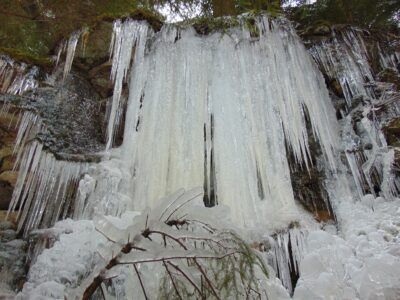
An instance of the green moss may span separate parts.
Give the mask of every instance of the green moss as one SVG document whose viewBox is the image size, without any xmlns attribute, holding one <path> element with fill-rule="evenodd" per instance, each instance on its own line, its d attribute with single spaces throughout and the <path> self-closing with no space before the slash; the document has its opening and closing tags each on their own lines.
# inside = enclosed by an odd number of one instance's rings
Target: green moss
<svg viewBox="0 0 400 300">
<path fill-rule="evenodd" d="M 71 33 L 82 28 L 86 27 L 90 30 L 95 30 L 98 25 L 105 21 L 113 21 L 120 18 L 130 18 L 140 20 L 146 20 L 156 31 L 160 29 L 163 23 L 163 17 L 143 7 L 138 7 L 136 0 L 94 0 L 90 1 L 72 0 L 38 0 L 34 2 L 26 0 L 17 1 L 11 0 L 5 0 L 0 2 L 0 44 L 1 52 L 6 54 L 16 59 L 46 67 L 51 64 L 51 56 L 55 54 L 57 47 L 61 41 L 67 39 Z"/>
<path fill-rule="evenodd" d="M 103 21 L 109 21 L 111 22 L 117 19 L 123 19 L 130 18 L 136 20 L 143 20 L 147 21 L 152 28 L 156 31 L 160 30 L 162 26 L 164 21 L 164 17 L 152 11 L 142 8 L 136 8 L 126 11 L 122 12 L 118 12 L 112 11 L 104 13 L 96 17 L 93 23 L 97 23 Z"/>
<path fill-rule="evenodd" d="M 31 64 L 39 66 L 44 68 L 45 69 L 51 68 L 53 62 L 52 62 L 51 58 L 38 56 L 28 52 L 25 52 L 21 50 L 13 48 L 10 48 L 0 47 L 0 53 L 5 54 L 13 58 L 18 61 L 24 62 L 28 64 Z"/>
<path fill-rule="evenodd" d="M 184 27 L 189 26 L 193 26 L 197 33 L 202 35 L 206 35 L 215 32 L 221 32 L 225 33 L 231 28 L 239 25 L 240 23 L 237 17 L 223 17 L 217 18 L 203 17 L 199 17 L 189 21 L 185 21 L 177 25 Z"/>
<path fill-rule="evenodd" d="M 257 12 L 252 12 L 245 15 L 224 17 L 215 18 L 209 17 L 200 17 L 178 23 L 177 26 L 186 27 L 191 26 L 195 29 L 198 34 L 205 35 L 210 34 L 214 32 L 218 32 L 229 35 L 229 30 L 234 27 L 243 26 L 250 32 L 251 37 L 259 37 L 260 35 L 259 29 L 256 23 L 256 20 L 259 16 L 267 14 L 270 18 L 274 19 L 275 17 L 265 11 L 261 11 Z"/>
</svg>

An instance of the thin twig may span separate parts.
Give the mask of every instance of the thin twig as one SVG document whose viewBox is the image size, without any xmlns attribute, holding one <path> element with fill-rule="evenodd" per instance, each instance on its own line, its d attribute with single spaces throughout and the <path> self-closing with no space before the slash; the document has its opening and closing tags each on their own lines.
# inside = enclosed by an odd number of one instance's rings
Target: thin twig
<svg viewBox="0 0 400 300">
<path fill-rule="evenodd" d="M 218 295 L 214 287 L 211 282 L 206 273 L 203 269 L 201 265 L 198 263 L 196 259 L 194 259 L 194 261 L 198 268 L 200 272 L 201 272 L 210 288 L 212 292 L 215 296 L 217 299 L 221 300 L 221 299 Z"/>
<path fill-rule="evenodd" d="M 194 259 L 192 260 L 199 259 L 215 259 L 220 260 L 229 256 L 239 253 L 238 251 L 234 251 L 236 252 L 232 252 L 219 256 L 214 256 L 208 255 L 210 256 L 202 255 L 189 255 L 191 254 L 176 256 L 171 256 L 158 258 L 154 258 L 138 260 L 129 261 L 123 262 L 116 260 L 116 264 L 123 265 L 127 264 L 142 263 L 147 263 L 160 262 L 164 260 L 168 260 L 187 259 Z"/>
<path fill-rule="evenodd" d="M 163 264 L 171 280 L 173 286 L 178 296 L 181 300 L 183 300 L 183 298 L 181 296 L 175 283 L 172 275 L 168 268 L 168 267 L 165 262 L 165 260 L 163 260 Z"/>
<path fill-rule="evenodd" d="M 139 280 L 143 293 L 146 300 L 148 300 L 148 298 L 145 290 L 144 285 L 142 281 L 142 279 L 138 270 L 135 263 L 134 265 L 133 263 L 133 266 Z"/>
<path fill-rule="evenodd" d="M 189 276 L 177 266 L 174 264 L 168 261 L 167 263 L 170 265 L 183 275 L 192 285 L 199 293 L 201 297 L 202 296 L 203 298 L 203 294 L 199 287 L 197 286 L 195 282 L 193 282 Z"/>
<path fill-rule="evenodd" d="M 106 297 L 104 292 L 103 287 L 104 286 L 100 285 L 100 290 L 104 300 L 106 300 Z"/>
<path fill-rule="evenodd" d="M 180 205 L 176 207 L 168 217 L 166 220 L 167 221 L 169 220 L 172 215 L 182 207 L 188 203 L 192 201 L 201 195 L 203 193 L 199 193 L 197 194 L 193 197 L 189 199 Z"/>
</svg>

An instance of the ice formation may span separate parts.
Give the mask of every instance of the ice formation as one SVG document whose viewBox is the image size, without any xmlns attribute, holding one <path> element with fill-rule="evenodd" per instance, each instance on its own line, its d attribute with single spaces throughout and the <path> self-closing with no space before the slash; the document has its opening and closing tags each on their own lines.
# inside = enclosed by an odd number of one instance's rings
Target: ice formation
<svg viewBox="0 0 400 300">
<path fill-rule="evenodd" d="M 19 171 L 18 177 L 9 208 L 9 212 L 18 210 L 17 218 L 19 223 L 18 230 L 24 229 L 24 233 L 27 234 L 33 229 L 40 227 L 46 228 L 51 226 L 62 217 L 63 220 L 71 209 L 71 204 L 74 198 L 77 185 L 82 174 L 88 171 L 88 163 L 62 161 L 58 161 L 53 154 L 44 150 L 42 145 L 36 138 L 37 133 L 45 131 L 45 127 L 38 115 L 28 111 L 22 117 L 16 140 L 14 151 L 16 154 L 16 159 L 15 168 L 18 167 Z"/>
<path fill-rule="evenodd" d="M 310 52 L 323 71 L 331 78 L 336 78 L 342 89 L 348 105 L 350 106 L 353 98 L 360 95 L 367 95 L 372 96 L 372 91 L 367 88 L 365 83 L 375 81 L 368 61 L 368 55 L 360 30 L 351 28 L 350 30 L 344 30 L 334 34 L 332 41 L 324 41 L 319 44 L 314 45 L 310 50 Z"/>
<path fill-rule="evenodd" d="M 65 61 L 63 71 L 63 80 L 65 80 L 69 73 L 70 73 L 75 54 L 76 49 L 80 36 L 86 31 L 82 30 L 78 30 L 78 31 L 73 32 L 67 41 L 62 42 L 59 47 L 56 59 L 56 64 L 57 66 L 59 62 L 62 54 L 65 53 Z"/>
<path fill-rule="evenodd" d="M 335 168 L 334 150 L 337 146 L 336 122 L 323 79 L 294 32 L 282 24 L 262 18 L 257 23 L 260 34 L 258 41 L 253 41 L 247 29 L 234 29 L 228 36 L 218 33 L 205 37 L 198 37 L 192 28 L 181 29 L 165 25 L 159 34 L 143 29 L 144 24 L 129 20 L 114 25 L 113 54 L 113 77 L 117 78 L 113 106 L 109 126 L 110 131 L 115 125 L 121 83 L 129 67 L 131 48 L 137 40 L 137 47 L 130 78 L 123 145 L 113 162 L 105 162 L 106 168 L 116 167 L 125 174 L 116 183 L 115 170 L 110 177 L 98 178 L 100 192 L 93 191 L 93 203 L 100 207 L 95 199 L 110 197 L 104 195 L 107 189 L 114 194 L 117 185 L 119 194 L 130 200 L 126 208 L 138 210 L 157 205 L 157 199 L 182 187 L 204 186 L 205 200 L 211 206 L 218 203 L 229 205 L 233 219 L 245 226 L 252 227 L 259 225 L 280 226 L 295 218 L 297 214 L 292 191 L 285 147 L 294 153 L 296 160 L 306 166 L 310 163 L 305 115 L 309 116 L 313 131 L 331 168 Z M 148 51 L 143 53 L 147 34 L 154 35 L 153 44 L 148 40 Z M 123 49 L 128 57 L 119 55 L 119 49 Z M 279 213 L 280 219 L 274 218 Z"/>
<path fill-rule="evenodd" d="M 30 137 L 43 128 L 40 119 L 29 113 L 23 116 L 17 140 L 17 153 L 20 172 L 11 207 L 22 206 L 20 226 L 26 224 L 26 230 L 49 226 L 68 214 L 78 221 L 64 220 L 55 225 L 61 229 L 54 246 L 40 254 L 19 297 L 37 297 L 64 298 L 67 288 L 79 288 L 79 278 L 86 275 L 101 260 L 97 250 L 108 243 L 95 228 L 94 222 L 86 220 L 102 215 L 113 224 L 124 224 L 140 211 L 150 208 L 157 211 L 162 197 L 182 188 L 200 187 L 205 206 L 211 207 L 208 215 L 217 223 L 223 218 L 244 232 L 250 233 L 246 240 L 265 238 L 266 255 L 271 265 L 270 279 L 264 283 L 269 294 L 260 295 L 260 299 L 290 299 L 293 291 L 293 299 L 397 299 L 400 294 L 399 201 L 397 197 L 400 185 L 393 173 L 394 151 L 388 147 L 381 131 L 377 110 L 394 102 L 389 90 L 376 94 L 375 80 L 361 32 L 353 29 L 337 32 L 331 41 L 315 45 L 310 49 L 311 57 L 289 25 L 283 21 L 256 17 L 258 37 L 254 38 L 245 26 L 228 30 L 229 34 L 214 33 L 208 36 L 200 36 L 192 29 L 166 25 L 156 33 L 144 22 L 129 20 L 115 22 L 111 46 L 112 68 L 111 77 L 115 84 L 107 130 L 107 151 L 102 162 L 96 165 L 58 161 L 35 140 L 30 142 Z M 306 173 L 312 163 L 309 142 L 310 131 L 320 146 L 327 180 L 325 184 L 337 218 L 337 227 L 328 224 L 321 230 L 313 220 L 312 227 L 294 200 L 287 157 L 290 151 Z M 340 84 L 347 104 L 339 125 L 318 65 L 330 77 Z M 117 297 L 129 293 L 140 299 L 140 283 L 127 276 L 134 271 L 117 270 L 121 278 L 113 281 L 113 292 Z M 400 55 L 380 51 L 380 63 L 383 68 L 396 68 Z M 118 148 L 113 148 L 114 135 L 124 113 L 125 117 L 123 144 Z M 122 90 L 125 82 L 130 90 L 125 105 Z M 348 166 L 342 164 L 338 157 L 339 150 L 344 152 Z M 159 273 L 146 279 L 156 287 Z M 353 127 L 352 112 L 360 117 L 357 128 Z M 70 186 L 75 186 L 79 185 L 76 195 L 71 194 Z M 117 240 L 121 233 L 117 230 L 111 233 Z M 365 105 L 358 105 L 357 99 L 361 95 Z M 387 109 L 397 114 L 398 106 Z M 280 279 L 287 292 L 275 278 L 275 273 Z M 349 172 L 354 181 L 347 180 Z"/>
<path fill-rule="evenodd" d="M 4 56 L 0 56 L 0 93 L 18 94 L 22 94 L 26 91 L 34 89 L 39 85 L 36 79 L 39 71 L 37 67 L 28 68 L 27 64 L 21 63 L 16 63 L 11 59 Z"/>
<path fill-rule="evenodd" d="M 128 73 L 130 69 L 132 53 L 134 50 L 134 63 L 135 65 L 140 63 L 140 59 L 143 57 L 146 43 L 148 26 L 143 22 L 141 23 L 129 21 L 123 23 L 119 21 L 114 22 L 112 39 L 111 40 L 110 51 L 112 59 L 112 63 L 111 78 L 114 83 L 114 87 L 112 101 L 111 109 L 108 116 L 109 120 L 107 130 L 107 149 L 111 148 L 113 141 L 115 129 L 119 124 L 123 110 L 122 111 L 121 98 L 123 84 L 126 80 Z"/>
<path fill-rule="evenodd" d="M 293 228 L 287 231 L 278 233 L 268 239 L 271 248 L 270 251 L 270 260 L 272 261 L 271 265 L 287 290 L 292 293 L 294 289 L 292 282 L 292 274 L 296 274 L 298 276 L 300 272 L 299 267 L 305 253 L 307 253 L 306 247 L 306 240 L 307 232 L 303 232 L 301 229 Z"/>
<path fill-rule="evenodd" d="M 388 149 L 383 133 L 380 127 L 384 120 L 380 117 L 381 111 L 385 111 L 386 118 L 394 117 L 400 112 L 400 108 L 397 103 L 398 95 L 393 93 L 393 88 L 389 85 L 383 85 L 374 78 L 369 55 L 365 45 L 363 31 L 356 28 L 346 28 L 333 33 L 333 39 L 315 44 L 309 51 L 329 79 L 337 81 L 340 85 L 347 103 L 346 112 L 342 111 L 342 143 L 349 167 L 353 176 L 358 194 L 360 198 L 367 193 L 376 194 L 377 187 L 382 190 L 382 195 L 389 199 L 398 195 L 400 184 L 392 173 L 393 150 Z M 382 69 L 390 68 L 394 72 L 399 74 L 398 65 L 400 61 L 398 52 L 389 53 L 383 50 L 378 42 L 377 49 L 379 57 L 379 62 Z M 354 128 L 353 117 L 356 113 L 360 114 L 362 119 L 358 126 Z"/>
</svg>

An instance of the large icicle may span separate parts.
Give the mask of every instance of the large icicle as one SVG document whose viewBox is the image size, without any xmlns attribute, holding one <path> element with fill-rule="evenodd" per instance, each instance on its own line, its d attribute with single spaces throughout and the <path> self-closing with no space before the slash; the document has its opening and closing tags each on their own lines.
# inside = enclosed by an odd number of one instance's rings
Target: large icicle
<svg viewBox="0 0 400 300">
<path fill-rule="evenodd" d="M 140 59 L 144 54 L 146 40 L 147 36 L 148 26 L 143 22 L 138 22 L 129 19 L 123 22 L 119 21 L 114 22 L 112 39 L 111 40 L 110 51 L 112 59 L 112 63 L 111 78 L 114 83 L 114 87 L 111 110 L 110 109 L 107 131 L 107 144 L 106 148 L 110 149 L 112 146 L 114 136 L 114 132 L 118 125 L 121 117 L 120 103 L 123 84 L 125 81 L 130 68 L 133 49 L 135 46 L 134 64 L 137 64 Z"/>
<path fill-rule="evenodd" d="M 232 29 L 229 35 L 217 33 L 204 37 L 197 36 L 192 28 L 181 30 L 173 26 L 165 26 L 155 37 L 148 53 L 144 56 L 145 41 L 139 38 L 134 65 L 131 72 L 123 143 L 120 150 L 112 153 L 113 160 L 103 163 L 91 174 L 98 182 L 90 197 L 84 190 L 85 203 L 103 213 L 117 213 L 127 208 L 138 210 L 157 205 L 157 199 L 180 188 L 190 189 L 196 186 L 205 186 L 205 193 L 213 196 L 213 201 L 230 207 L 232 219 L 240 225 L 253 227 L 259 225 L 284 226 L 297 217 L 285 147 L 286 143 L 299 162 L 309 163 L 308 136 L 305 117 L 307 112 L 314 133 L 330 166 L 334 170 L 337 129 L 335 117 L 323 79 L 304 47 L 288 25 L 260 18 L 257 23 L 261 37 L 255 42 L 246 28 Z M 119 40 L 124 25 L 132 30 L 129 45 L 133 47 L 135 38 L 139 37 L 139 31 L 145 33 L 141 23 L 131 21 L 123 25 L 116 22 L 113 53 L 128 56 L 117 58 L 113 73 L 116 80 L 114 114 L 117 108 L 120 90 L 117 86 L 124 78 L 132 50 L 121 46 Z M 110 117 L 109 130 L 114 126 L 113 117 Z M 109 134 L 109 147 L 112 140 Z"/>
<path fill-rule="evenodd" d="M 65 80 L 70 72 L 75 55 L 76 48 L 80 37 L 84 33 L 86 29 L 82 29 L 84 30 L 79 30 L 72 33 L 67 41 L 64 41 L 59 45 L 56 60 L 56 64 L 57 66 L 59 62 L 62 54 L 65 52 L 65 61 L 63 71 L 63 80 Z"/>
<path fill-rule="evenodd" d="M 87 171 L 89 165 L 86 163 L 63 161 L 57 161 L 54 155 L 43 150 L 43 145 L 35 139 L 36 135 L 44 128 L 39 117 L 31 112 L 25 112 L 21 120 L 14 152 L 17 154 L 16 165 L 19 169 L 18 177 L 9 208 L 9 212 L 18 210 L 17 216 L 19 221 L 18 230 L 24 229 L 25 234 L 31 230 L 41 226 L 46 228 L 52 225 L 60 218 L 65 218 L 71 207 L 71 202 L 75 195 L 75 190 L 81 175 Z"/>
</svg>

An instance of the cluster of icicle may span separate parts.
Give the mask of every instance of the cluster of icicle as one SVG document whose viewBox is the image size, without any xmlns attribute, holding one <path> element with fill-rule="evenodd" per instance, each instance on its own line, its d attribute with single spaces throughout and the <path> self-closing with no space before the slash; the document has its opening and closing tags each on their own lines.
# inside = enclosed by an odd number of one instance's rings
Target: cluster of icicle
<svg viewBox="0 0 400 300">
<path fill-rule="evenodd" d="M 392 199 L 397 196 L 400 190 L 400 182 L 393 172 L 393 167 L 395 156 L 394 149 L 389 148 L 386 142 L 384 135 L 375 121 L 368 118 L 369 109 L 364 109 L 361 124 L 361 128 L 357 128 L 361 135 L 355 134 L 351 120 L 352 116 L 350 115 L 343 120 L 343 138 L 345 149 L 345 155 L 353 177 L 359 198 L 368 193 L 373 194 L 377 196 L 376 186 L 378 183 L 381 194 L 387 199 Z M 363 149 L 361 145 L 369 145 L 369 147 Z"/>
<path fill-rule="evenodd" d="M 58 49 L 56 61 L 57 66 L 59 62 L 62 54 L 65 53 L 65 60 L 63 72 L 63 80 L 65 80 L 70 72 L 74 58 L 76 49 L 79 39 L 86 31 L 84 30 L 80 30 L 73 32 L 70 36 L 68 40 L 62 42 L 59 47 Z"/>
<path fill-rule="evenodd" d="M 315 44 L 309 51 L 319 65 L 322 71 L 330 77 L 337 79 L 343 91 L 348 106 L 351 106 L 352 97 L 363 95 L 373 96 L 373 92 L 365 86 L 366 80 L 369 82 L 375 81 L 368 61 L 368 52 L 366 48 L 360 31 L 352 28 L 348 30 L 332 33 L 333 37 L 328 41 L 323 41 L 319 44 Z"/>
<path fill-rule="evenodd" d="M 362 31 L 355 28 L 349 28 L 338 32 L 333 31 L 333 38 L 315 45 L 309 50 L 320 67 L 330 80 L 336 80 L 341 86 L 347 105 L 347 110 L 359 113 L 363 116 L 356 134 L 353 129 L 352 114 L 346 116 L 346 112 L 341 112 L 344 117 L 342 133 L 345 155 L 354 179 L 357 191 L 360 197 L 368 192 L 375 194 L 376 182 L 381 183 L 379 187 L 385 197 L 389 199 L 397 195 L 400 190 L 400 184 L 392 172 L 392 165 L 394 161 L 394 149 L 388 149 L 386 141 L 380 128 L 382 121 L 375 117 L 375 113 L 384 108 L 388 117 L 400 114 L 399 94 L 394 94 L 390 85 L 386 86 L 376 81 L 370 63 L 371 57 L 366 48 Z M 400 53 L 396 52 L 391 53 L 383 51 L 378 42 L 377 47 L 381 69 L 391 69 L 399 74 L 398 66 L 400 62 Z M 364 101 L 363 106 L 354 107 L 354 98 Z M 374 92 L 377 87 L 382 91 L 378 95 Z M 363 149 L 363 145 L 369 145 L 368 149 Z"/>
<path fill-rule="evenodd" d="M 25 235 L 32 230 L 41 227 L 48 228 L 61 218 L 65 218 L 72 209 L 74 199 L 77 185 L 82 174 L 88 171 L 88 163 L 81 163 L 65 161 L 57 161 L 53 154 L 45 151 L 42 144 L 36 138 L 37 134 L 44 131 L 45 127 L 40 118 L 34 113 L 27 111 L 23 115 L 20 121 L 14 152 L 17 158 L 14 168 L 19 168 L 18 178 L 14 190 L 11 202 L 9 208 L 9 212 L 17 210 L 18 226 L 18 230 L 24 229 Z"/>
<path fill-rule="evenodd" d="M 381 67 L 385 69 L 397 69 L 400 62 L 400 51 L 394 51 L 393 53 L 389 53 L 385 51 L 384 52 L 379 44 L 378 45 L 378 46 L 380 62 Z"/>
<path fill-rule="evenodd" d="M 17 130 L 20 124 L 21 119 L 22 115 L 19 110 L 15 110 L 13 105 L 9 102 L 3 102 L 1 106 L 0 107 L 0 118 L 5 117 L 6 119 L 8 115 L 9 120 L 8 127 L 7 125 L 7 130 Z"/>
<path fill-rule="evenodd" d="M 18 177 L 8 212 L 17 210 L 18 230 L 24 229 L 25 235 L 34 229 L 41 227 L 46 228 L 51 226 L 58 220 L 65 217 L 73 211 L 75 196 L 79 181 L 82 175 L 87 172 L 89 164 L 85 163 L 57 160 L 52 153 L 45 151 L 42 144 L 35 137 L 46 130 L 39 116 L 32 112 L 25 112 L 20 119 L 19 126 L 14 152 L 17 158 L 14 168 L 19 168 Z M 0 58 L 0 91 L 13 94 L 21 94 L 26 91 L 36 88 L 38 84 L 35 78 L 38 72 L 36 67 L 28 70 L 25 64 L 16 64 L 8 59 Z M 63 72 L 63 81 L 69 75 L 79 38 L 85 31 L 81 30 L 72 33 L 69 39 L 61 44 L 58 51 L 56 64 L 58 64 L 62 54 L 65 53 L 65 62 Z M 11 103 L 4 103 L 3 110 L 9 109 Z"/>
<path fill-rule="evenodd" d="M 0 56 L 0 93 L 16 94 L 20 95 L 29 90 L 35 89 L 38 85 L 36 78 L 38 74 L 38 67 L 29 67 L 24 63 L 16 63 L 11 59 L 4 56 Z"/>
<path fill-rule="evenodd" d="M 112 60 L 111 80 L 114 82 L 114 87 L 111 107 L 109 114 L 109 120 L 107 130 L 107 149 L 111 149 L 115 134 L 115 130 L 118 126 L 121 120 L 122 112 L 123 114 L 121 96 L 123 84 L 126 81 L 131 64 L 133 50 L 135 49 L 135 65 L 139 63 L 144 56 L 148 27 L 146 24 L 133 21 L 122 22 L 118 20 L 114 22 L 113 31 L 110 48 L 110 53 Z"/>
<path fill-rule="evenodd" d="M 271 261 L 271 265 L 287 290 L 292 293 L 294 289 L 292 282 L 292 277 L 298 278 L 300 275 L 299 269 L 300 263 L 307 249 L 306 240 L 306 232 L 305 232 L 298 228 L 293 228 L 277 234 L 269 238 L 269 243 L 271 247 L 269 250 L 269 260 Z"/>
<path fill-rule="evenodd" d="M 196 186 L 204 186 L 204 201 L 209 205 L 222 204 L 230 207 L 232 221 L 244 227 L 265 226 L 285 226 L 298 215 L 294 200 L 287 158 L 286 147 L 293 152 L 297 161 L 308 167 L 310 154 L 306 118 L 308 114 L 314 136 L 321 146 L 324 157 L 331 169 L 335 169 L 335 150 L 337 146 L 337 125 L 333 109 L 322 77 L 302 43 L 288 25 L 259 17 L 256 22 L 260 35 L 256 42 L 245 25 L 234 29 L 228 34 L 215 33 L 208 36 L 198 36 L 193 28 L 182 29 L 167 25 L 155 34 L 145 23 L 131 20 L 115 23 L 111 49 L 113 58 L 112 77 L 115 83 L 113 106 L 108 127 L 108 148 L 112 143 L 114 129 L 118 121 L 118 111 L 123 80 L 128 77 L 129 93 L 123 143 L 111 160 L 101 163 L 81 187 L 92 187 L 91 180 L 98 182 L 92 191 L 83 191 L 81 207 L 88 213 L 91 207 L 104 214 L 117 213 L 128 209 L 141 210 L 148 206 L 155 207 L 159 198 L 180 188 L 189 189 Z M 135 47 L 133 62 L 130 62 Z"/>
</svg>

